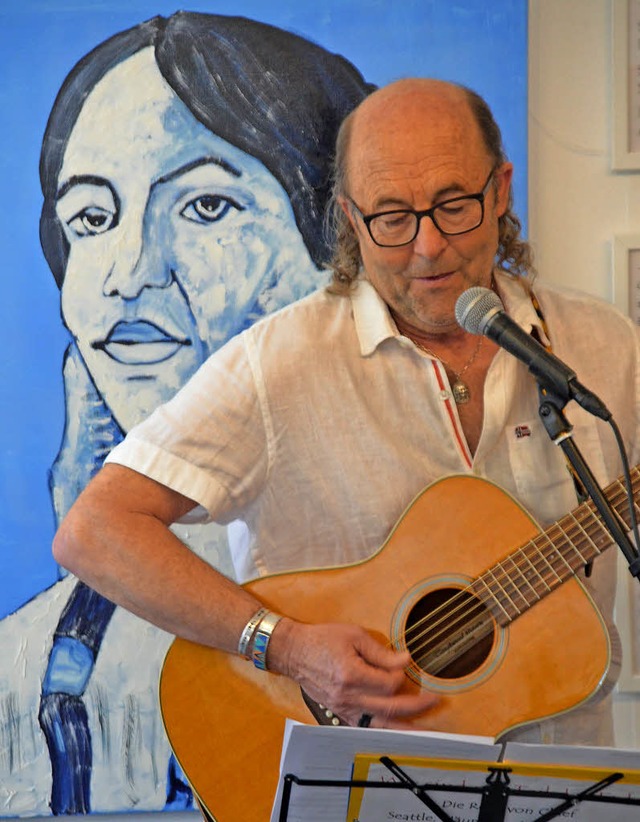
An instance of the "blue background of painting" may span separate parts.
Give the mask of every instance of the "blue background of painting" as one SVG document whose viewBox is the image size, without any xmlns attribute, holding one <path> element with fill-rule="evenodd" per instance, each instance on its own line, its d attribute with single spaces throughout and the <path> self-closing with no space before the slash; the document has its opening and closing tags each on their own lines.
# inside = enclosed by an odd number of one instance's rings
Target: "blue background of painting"
<svg viewBox="0 0 640 822">
<path fill-rule="evenodd" d="M 2 146 L 0 153 L 0 189 L 4 210 L 0 225 L 0 239 L 3 252 L 0 315 L 0 618 L 57 580 L 57 570 L 49 551 L 54 526 L 46 475 L 58 449 L 64 421 L 61 364 L 67 337 L 60 320 L 59 294 L 39 247 L 38 226 L 41 198 L 38 177 L 40 143 L 53 100 L 72 65 L 105 38 L 156 14 L 172 14 L 177 6 L 164 0 L 83 0 L 16 0 L 0 9 L 0 118 Z M 523 219 L 526 215 L 527 59 L 527 0 L 419 0 L 323 0 L 319 3 L 296 0 L 221 0 L 217 2 L 187 2 L 181 8 L 224 14 L 241 14 L 297 32 L 350 59 L 369 81 L 379 84 L 407 75 L 426 75 L 455 80 L 471 86 L 488 100 L 502 129 L 507 152 L 516 165 L 515 183 L 516 207 Z"/>
</svg>

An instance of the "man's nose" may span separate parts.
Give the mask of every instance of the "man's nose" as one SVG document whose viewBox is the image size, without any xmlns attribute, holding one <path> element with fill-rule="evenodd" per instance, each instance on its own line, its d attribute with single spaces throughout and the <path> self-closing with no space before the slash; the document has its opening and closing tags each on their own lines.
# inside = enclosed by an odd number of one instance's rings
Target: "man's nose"
<svg viewBox="0 0 640 822">
<path fill-rule="evenodd" d="M 433 221 L 429 216 L 423 216 L 420 222 L 418 232 L 414 241 L 414 253 L 429 258 L 437 257 L 446 247 L 448 243 L 447 239 L 439 230 Z"/>
</svg>

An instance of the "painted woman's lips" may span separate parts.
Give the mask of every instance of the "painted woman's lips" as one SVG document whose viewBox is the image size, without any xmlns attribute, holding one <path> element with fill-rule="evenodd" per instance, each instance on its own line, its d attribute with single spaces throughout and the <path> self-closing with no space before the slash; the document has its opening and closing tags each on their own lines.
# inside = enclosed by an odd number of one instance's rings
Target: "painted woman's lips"
<svg viewBox="0 0 640 822">
<path fill-rule="evenodd" d="M 145 321 L 130 322 L 122 321 L 114 325 L 105 340 L 93 343 L 93 348 L 102 350 L 115 361 L 128 365 L 148 365 L 160 363 L 168 359 L 178 352 L 182 347 L 191 345 L 191 341 L 187 339 L 179 339 L 171 335 L 153 323 Z"/>
</svg>

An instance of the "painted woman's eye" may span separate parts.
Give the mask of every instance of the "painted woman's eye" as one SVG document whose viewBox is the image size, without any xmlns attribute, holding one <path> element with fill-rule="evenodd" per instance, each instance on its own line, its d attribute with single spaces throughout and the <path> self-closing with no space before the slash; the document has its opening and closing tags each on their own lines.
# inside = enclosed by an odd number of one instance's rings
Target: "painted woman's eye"
<svg viewBox="0 0 640 822">
<path fill-rule="evenodd" d="M 181 212 L 182 216 L 189 220 L 202 224 L 218 222 L 225 217 L 232 208 L 238 211 L 244 210 L 242 206 L 230 199 L 216 195 L 203 195 L 189 202 Z"/>
<path fill-rule="evenodd" d="M 78 236 L 82 237 L 102 234 L 115 226 L 116 222 L 116 214 L 98 207 L 88 207 L 77 213 L 73 218 L 68 221 L 69 228 Z"/>
</svg>

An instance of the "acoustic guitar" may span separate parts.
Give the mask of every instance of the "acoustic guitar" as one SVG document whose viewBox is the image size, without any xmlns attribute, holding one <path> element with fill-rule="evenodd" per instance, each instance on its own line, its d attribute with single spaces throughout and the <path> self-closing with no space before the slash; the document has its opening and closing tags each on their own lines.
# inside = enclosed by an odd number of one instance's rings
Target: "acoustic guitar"
<svg viewBox="0 0 640 822">
<path fill-rule="evenodd" d="M 406 672 L 406 689 L 426 688 L 440 695 L 439 705 L 414 721 L 416 729 L 498 737 L 529 722 L 562 714 L 592 698 L 617 676 L 609 636 L 600 613 L 575 575 L 613 543 L 592 503 L 587 501 L 543 532 L 515 500 L 491 482 L 470 476 L 451 476 L 431 484 L 410 505 L 382 547 L 370 558 L 354 565 L 271 575 L 245 584 L 269 608 L 304 622 L 355 622 L 398 649 L 409 649 L 412 661 Z M 279 762 L 286 717 L 311 724 L 324 714 L 286 677 L 259 671 L 242 658 L 176 638 L 165 659 L 160 682 L 161 713 L 172 748 L 206 815 L 221 822 L 268 820 L 279 777 Z M 623 521 L 630 522 L 625 484 L 618 479 L 604 492 Z M 639 466 L 632 470 L 634 500 L 640 488 Z"/>
</svg>

